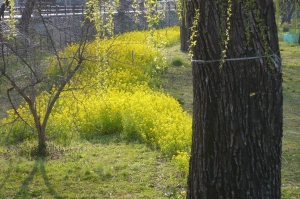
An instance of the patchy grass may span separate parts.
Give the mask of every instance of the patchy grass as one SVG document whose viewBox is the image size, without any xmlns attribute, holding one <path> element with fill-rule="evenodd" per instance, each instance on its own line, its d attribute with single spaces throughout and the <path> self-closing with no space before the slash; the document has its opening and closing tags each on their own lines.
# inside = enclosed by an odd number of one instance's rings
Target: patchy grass
<svg viewBox="0 0 300 199">
<path fill-rule="evenodd" d="M 283 109 L 284 113 L 283 142 L 282 167 L 282 191 L 283 193 L 282 198 L 285 199 L 296 198 L 300 198 L 300 89 L 299 85 L 300 81 L 300 46 L 298 45 L 291 44 L 284 42 L 280 43 L 281 48 L 281 52 L 283 68 L 283 90 L 284 104 Z"/>
<path fill-rule="evenodd" d="M 174 166 L 164 159 L 160 153 L 152 150 L 148 147 L 142 144 L 135 142 L 128 142 L 120 141 L 119 136 L 104 136 L 101 143 L 94 144 L 89 142 L 75 143 L 71 146 L 62 148 L 52 147 L 52 154 L 46 160 L 38 159 L 29 159 L 18 154 L 19 149 L 15 148 L 1 151 L 0 166 L 0 198 L 56 198 L 153 198 L 163 198 L 167 197 L 184 198 L 185 192 L 185 180 L 181 174 Z"/>
<path fill-rule="evenodd" d="M 168 70 L 166 72 L 162 77 L 162 87 L 166 93 L 168 93 L 177 99 L 178 101 L 183 107 L 186 111 L 191 112 L 192 110 L 193 97 L 192 94 L 192 72 L 191 67 L 190 58 L 188 54 L 181 51 L 179 45 L 175 45 L 175 46 L 168 48 L 164 53 L 166 57 L 168 66 Z"/>
</svg>

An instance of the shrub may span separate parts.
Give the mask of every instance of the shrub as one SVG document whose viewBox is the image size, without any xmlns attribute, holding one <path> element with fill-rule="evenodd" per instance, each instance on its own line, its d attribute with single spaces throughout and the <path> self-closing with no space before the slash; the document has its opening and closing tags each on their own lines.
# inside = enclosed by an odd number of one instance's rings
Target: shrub
<svg viewBox="0 0 300 199">
<path fill-rule="evenodd" d="M 190 155 L 189 155 L 190 153 L 178 151 L 178 154 L 173 156 L 172 159 L 172 161 L 175 165 L 182 173 L 185 177 L 187 177 L 189 168 L 189 163 Z"/>
<path fill-rule="evenodd" d="M 289 28 L 290 24 L 286 22 L 285 21 L 282 25 L 283 32 L 289 32 Z"/>
<path fill-rule="evenodd" d="M 173 66 L 175 66 L 179 67 L 183 65 L 183 62 L 181 58 L 174 58 L 171 63 L 172 63 Z"/>
<path fill-rule="evenodd" d="M 20 119 L 18 119 L 9 125 L 4 125 L 6 126 L 2 127 L 2 136 L 1 140 L 2 144 L 8 145 L 13 144 L 11 145 L 17 144 L 23 142 L 27 140 L 32 140 L 37 138 L 35 131 L 27 125 Z M 5 118 L 3 122 L 7 123 L 7 119 L 6 121 Z"/>
</svg>

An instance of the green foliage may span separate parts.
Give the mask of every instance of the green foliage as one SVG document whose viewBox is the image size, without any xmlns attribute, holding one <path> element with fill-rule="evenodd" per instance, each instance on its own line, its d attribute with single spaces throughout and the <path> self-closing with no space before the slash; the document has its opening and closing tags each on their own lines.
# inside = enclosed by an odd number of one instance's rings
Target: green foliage
<svg viewBox="0 0 300 199">
<path fill-rule="evenodd" d="M 192 26 L 190 28 L 190 33 L 191 31 L 190 38 L 189 54 L 192 59 L 193 55 L 193 50 L 196 45 L 196 41 L 198 30 L 198 22 L 200 18 L 200 10 L 199 8 L 195 10 L 195 17 L 194 15 Z"/>
<path fill-rule="evenodd" d="M 36 138 L 36 134 L 33 128 L 30 127 L 26 120 L 25 122 L 16 115 L 14 110 L 8 110 L 7 113 L 9 116 L 8 118 L 4 118 L 2 121 L 3 127 L 1 127 L 2 133 L 3 135 L 1 139 L 2 144 L 8 144 L 8 145 L 12 144 L 16 144 L 22 142 L 26 140 L 30 140 L 34 138 Z M 27 116 L 29 120 L 31 119 L 30 115 L 27 109 L 21 105 L 18 109 L 18 110 L 22 115 Z"/>
<path fill-rule="evenodd" d="M 180 67 L 178 66 L 183 66 L 183 62 L 182 59 L 177 57 L 178 58 L 174 58 L 172 61 L 172 65 L 175 66 Z"/>
<path fill-rule="evenodd" d="M 103 38 L 112 37 L 114 33 L 113 28 L 114 30 L 113 14 L 114 10 L 116 10 L 119 5 L 119 1 L 115 0 L 113 4 L 111 1 L 102 1 L 101 3 L 97 0 L 87 0 L 85 4 L 86 4 L 86 11 L 85 9 L 86 15 L 86 20 L 90 21 L 90 22 L 94 23 L 96 30 L 97 34 L 96 37 L 99 38 Z M 105 10 L 106 14 L 107 15 L 101 14 L 103 12 L 103 8 L 107 8 Z"/>
</svg>

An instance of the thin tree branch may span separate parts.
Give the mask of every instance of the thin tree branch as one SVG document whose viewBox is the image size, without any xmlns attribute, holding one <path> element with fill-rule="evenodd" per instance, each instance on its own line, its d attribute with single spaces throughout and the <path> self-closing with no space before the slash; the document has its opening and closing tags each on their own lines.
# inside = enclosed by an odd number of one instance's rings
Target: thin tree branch
<svg viewBox="0 0 300 199">
<path fill-rule="evenodd" d="M 15 113 L 18 117 L 19 118 L 28 126 L 33 129 L 33 127 L 27 122 L 26 121 L 20 114 L 14 104 L 11 98 L 10 93 L 14 88 L 15 87 L 10 87 L 12 88 L 7 89 L 7 95 L 10 103 Z M 17 119 L 16 117 L 15 122 Z"/>
</svg>

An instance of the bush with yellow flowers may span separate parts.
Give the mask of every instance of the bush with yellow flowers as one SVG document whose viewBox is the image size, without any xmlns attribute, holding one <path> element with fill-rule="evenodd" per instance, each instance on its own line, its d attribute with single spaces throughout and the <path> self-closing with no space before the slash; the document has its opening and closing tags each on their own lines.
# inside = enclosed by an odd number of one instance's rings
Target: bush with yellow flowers
<svg viewBox="0 0 300 199">
<path fill-rule="evenodd" d="M 113 39 L 97 40 L 90 44 L 85 56 L 99 61 L 95 62 L 86 62 L 81 70 L 70 83 L 67 90 L 61 94 L 50 116 L 46 131 L 48 140 L 66 145 L 73 141 L 82 139 L 95 140 L 106 134 L 120 133 L 124 139 L 138 139 L 159 149 L 181 169 L 187 170 L 191 141 L 191 118 L 174 98 L 159 91 L 155 91 L 149 86 L 156 77 L 166 69 L 165 60 L 157 46 L 147 44 L 148 31 L 122 34 Z M 3 130 L 6 134 L 1 139 L 13 143 L 36 139 L 33 122 L 29 109 L 24 103 L 17 109 L 22 119 L 18 119 L 13 109 L 8 111 L 8 117 L 3 120 L 1 124 L 7 124 Z M 164 41 L 163 46 L 173 45 L 179 38 L 178 26 L 153 32 L 152 39 L 159 41 Z M 52 92 L 56 89 L 54 84 L 51 90 L 42 92 L 36 99 L 39 113 L 43 115 Z M 54 80 L 64 68 L 64 62 L 59 70 L 55 58 L 54 58 L 49 61 L 48 73 Z M 72 58 L 77 46 L 73 44 L 66 48 L 60 55 L 67 61 Z"/>
</svg>

